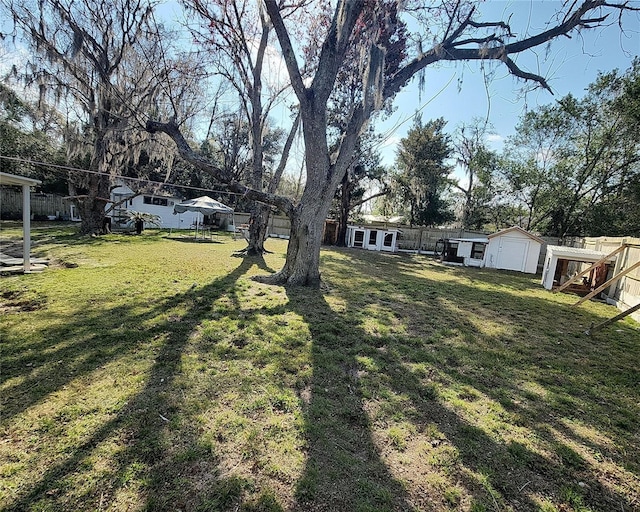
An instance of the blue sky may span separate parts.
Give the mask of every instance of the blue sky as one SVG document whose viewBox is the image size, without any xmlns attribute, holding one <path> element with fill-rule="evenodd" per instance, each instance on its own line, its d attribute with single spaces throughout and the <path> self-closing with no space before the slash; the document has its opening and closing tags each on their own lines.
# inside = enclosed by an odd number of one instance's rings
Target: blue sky
<svg viewBox="0 0 640 512">
<path fill-rule="evenodd" d="M 447 131 L 452 132 L 458 124 L 471 121 L 473 117 L 488 118 L 496 133 L 490 141 L 494 149 L 500 149 L 502 140 L 513 133 L 519 118 L 525 110 L 554 101 L 570 93 L 581 97 L 586 87 L 596 79 L 598 71 L 627 70 L 635 56 L 640 54 L 640 14 L 631 12 L 623 17 L 624 34 L 620 29 L 615 18 L 607 26 L 574 34 L 571 39 L 561 38 L 550 45 L 514 59 L 522 69 L 544 75 L 553 90 L 554 96 L 544 89 L 522 92 L 527 85 L 511 77 L 504 66 L 492 66 L 495 72 L 487 87 L 479 64 L 447 63 L 427 70 L 425 90 L 420 94 L 415 80 L 397 96 L 395 103 L 397 111 L 388 121 L 375 123 L 379 132 L 389 134 L 390 138 L 382 149 L 383 163 L 393 165 L 397 141 L 406 134 L 412 123 L 411 116 L 421 107 L 423 120 L 444 117 L 447 121 Z M 521 0 L 499 1 L 489 0 L 480 7 L 487 20 L 506 19 L 505 13 L 513 13 L 511 20 L 512 30 L 519 35 L 528 30 L 532 34 L 544 29 L 545 24 L 562 4 L 557 0 Z M 630 3 L 640 8 L 640 2 L 636 1 Z"/>
</svg>

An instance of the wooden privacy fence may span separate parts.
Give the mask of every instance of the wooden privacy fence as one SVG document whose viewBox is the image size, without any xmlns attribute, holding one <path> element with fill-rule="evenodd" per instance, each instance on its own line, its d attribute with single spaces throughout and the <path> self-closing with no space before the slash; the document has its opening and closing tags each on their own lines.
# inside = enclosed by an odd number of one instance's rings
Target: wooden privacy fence
<svg viewBox="0 0 640 512">
<path fill-rule="evenodd" d="M 290 230 L 290 222 L 288 217 L 270 215 L 268 225 L 268 235 L 276 237 L 288 237 Z M 237 212 L 234 215 L 235 223 L 236 227 L 249 223 L 250 215 L 249 213 Z"/>
<path fill-rule="evenodd" d="M 395 228 L 399 229 L 401 233 L 398 244 L 399 250 L 408 251 L 427 252 L 434 252 L 437 241 L 442 238 L 463 238 L 486 237 L 486 233 L 481 231 L 467 231 L 459 229 L 413 228 L 391 224 L 374 224 L 366 224 L 373 228 L 377 227 L 381 229 Z M 290 229 L 290 222 L 287 216 L 277 216 L 271 215 L 269 218 L 268 233 L 270 236 L 281 237 L 288 237 Z M 250 213 L 237 212 L 234 214 L 236 226 L 249 223 Z"/>
<path fill-rule="evenodd" d="M 64 199 L 61 195 L 32 192 L 30 198 L 30 202 L 32 214 L 35 218 L 40 217 L 56 216 L 65 219 L 69 219 L 71 214 L 70 206 L 72 201 Z M 0 214 L 3 219 L 18 219 L 22 218 L 22 194 L 21 190 L 11 187 L 3 187 L 0 187 Z"/>
</svg>

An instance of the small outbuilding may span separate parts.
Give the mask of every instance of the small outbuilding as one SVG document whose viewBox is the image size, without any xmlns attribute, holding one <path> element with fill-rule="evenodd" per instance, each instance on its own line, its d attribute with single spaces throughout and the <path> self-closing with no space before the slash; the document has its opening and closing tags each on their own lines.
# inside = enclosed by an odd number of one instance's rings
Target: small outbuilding
<svg viewBox="0 0 640 512">
<path fill-rule="evenodd" d="M 544 240 L 536 236 L 517 226 L 514 226 L 486 236 L 488 240 L 484 255 L 483 267 L 508 270 L 516 271 L 536 274 L 541 249 L 544 244 Z"/>
<path fill-rule="evenodd" d="M 401 230 L 367 226 L 360 226 L 350 225 L 347 227 L 346 242 L 348 247 L 352 247 L 361 248 L 374 251 L 378 251 L 395 252 L 397 248 L 398 235 Z"/>
<path fill-rule="evenodd" d="M 562 286 L 581 270 L 583 264 L 598 263 L 592 270 L 579 281 L 572 285 L 569 291 L 583 295 L 605 283 L 618 256 L 614 253 L 608 254 L 604 252 L 587 249 L 564 246 L 555 246 L 551 245 L 547 248 L 541 283 L 547 291 Z"/>
<path fill-rule="evenodd" d="M 436 254 L 441 253 L 441 261 L 454 264 L 461 264 L 465 266 L 478 267 L 482 267 L 487 244 L 489 239 L 484 238 L 460 238 L 442 239 L 436 247 Z"/>
</svg>

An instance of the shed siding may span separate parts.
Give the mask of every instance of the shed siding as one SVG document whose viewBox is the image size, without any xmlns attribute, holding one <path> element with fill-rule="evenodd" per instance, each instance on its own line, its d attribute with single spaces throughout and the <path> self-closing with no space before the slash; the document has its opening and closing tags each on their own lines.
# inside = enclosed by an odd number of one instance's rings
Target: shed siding
<svg viewBox="0 0 640 512">
<path fill-rule="evenodd" d="M 517 231 L 512 231 L 490 238 L 485 255 L 485 266 L 490 268 L 516 270 L 528 273 L 536 274 L 541 244 L 537 241 Z M 510 258 L 516 258 L 515 261 L 510 259 L 508 262 L 501 258 L 502 253 L 508 245 L 514 252 Z M 520 244 L 520 253 L 515 252 Z"/>
</svg>

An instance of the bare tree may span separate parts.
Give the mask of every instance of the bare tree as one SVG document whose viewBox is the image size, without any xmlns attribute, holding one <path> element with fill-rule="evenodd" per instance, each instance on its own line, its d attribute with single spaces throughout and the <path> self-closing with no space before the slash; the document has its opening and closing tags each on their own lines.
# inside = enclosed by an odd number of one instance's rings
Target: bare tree
<svg viewBox="0 0 640 512">
<path fill-rule="evenodd" d="M 288 158 L 291 142 L 299 126 L 299 117 L 295 116 L 289 130 L 288 142 L 283 147 L 280 163 L 277 167 L 280 171 L 267 176 L 264 167 L 265 136 L 268 130 L 268 116 L 288 88 L 288 84 L 274 83 L 265 78 L 269 62 L 268 52 L 273 33 L 271 23 L 260 3 L 249 0 L 236 1 L 220 0 L 205 2 L 198 0 L 182 0 L 185 8 L 198 14 L 201 23 L 196 26 L 192 25 L 192 32 L 199 43 L 209 54 L 217 76 L 229 82 L 237 93 L 237 97 L 249 127 L 251 158 L 251 170 L 248 182 L 253 189 L 275 192 Z M 251 212 L 247 254 L 260 254 L 264 252 L 264 242 L 266 238 L 270 206 L 263 203 L 254 202 Z"/>
<path fill-rule="evenodd" d="M 253 189 L 245 191 L 257 200 L 277 205 L 290 217 L 292 226 L 285 264 L 279 272 L 269 279 L 274 282 L 316 286 L 320 283 L 319 259 L 324 222 L 335 192 L 352 160 L 359 135 L 374 112 L 380 109 L 415 76 L 436 63 L 448 61 L 490 61 L 506 67 L 510 73 L 521 79 L 531 81 L 546 89 L 550 89 L 544 77 L 520 68 L 511 56 L 533 49 L 572 32 L 597 27 L 605 23 L 610 14 L 636 9 L 625 3 L 614 3 L 604 0 L 566 1 L 544 31 L 532 35 L 516 36 L 506 20 L 482 20 L 475 2 L 464 0 L 443 1 L 436 6 L 415 2 L 340 0 L 336 3 L 332 18 L 316 59 L 315 71 L 310 81 L 304 78 L 305 55 L 298 55 L 292 37 L 294 28 L 285 19 L 286 5 L 276 0 L 264 0 L 264 5 L 278 38 L 291 83 L 300 104 L 305 153 L 307 180 L 300 202 L 295 205 L 287 199 Z M 360 45 L 361 65 L 357 71 L 363 85 L 360 100 L 351 110 L 336 147 L 332 149 L 328 135 L 327 105 L 336 85 L 336 78 L 353 45 Z M 424 51 L 425 42 L 414 34 L 421 42 L 412 54 L 394 67 L 387 66 L 385 57 L 393 38 L 381 36 L 385 33 L 397 34 L 407 28 L 395 14 L 400 7 L 411 10 L 416 19 L 428 24 L 420 28 L 428 31 L 430 47 Z M 194 153 L 172 123 L 149 122 L 148 130 L 166 132 L 175 140 L 184 158 L 224 179 L 220 170 Z M 232 183 L 234 188 L 241 188 L 240 184 Z"/>
<path fill-rule="evenodd" d="M 466 229 L 481 229 L 488 220 L 488 205 L 492 198 L 493 193 L 491 189 L 492 181 L 498 158 L 496 154 L 487 147 L 486 138 L 489 132 L 490 128 L 484 120 L 476 118 L 469 123 L 459 126 L 456 130 L 453 140 L 454 150 L 457 162 L 462 168 L 466 176 L 466 182 L 462 183 L 458 180 L 453 180 L 453 185 L 463 196 L 462 216 L 461 221 L 462 227 Z"/>
</svg>

